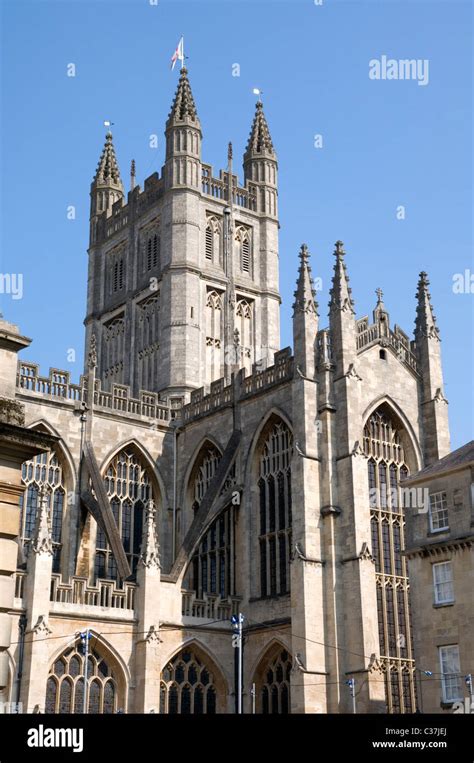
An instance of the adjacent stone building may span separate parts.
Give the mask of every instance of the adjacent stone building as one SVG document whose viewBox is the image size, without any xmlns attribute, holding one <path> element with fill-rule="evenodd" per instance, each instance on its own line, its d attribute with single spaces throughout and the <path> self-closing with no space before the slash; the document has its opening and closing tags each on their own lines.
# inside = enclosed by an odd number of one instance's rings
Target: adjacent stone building
<svg viewBox="0 0 474 763">
<path fill-rule="evenodd" d="M 296 286 L 293 317 L 293 348 L 280 349 L 277 158 L 261 102 L 257 106 L 243 162 L 245 180 L 239 186 L 230 144 L 226 167 L 217 178 L 201 156 L 202 130 L 185 67 L 166 124 L 166 165 L 138 187 L 132 163 L 131 188 L 126 197 L 110 133 L 92 183 L 85 367 L 79 383 L 72 383 L 68 372 L 52 368 L 45 378 L 34 363 L 19 363 L 15 398 L 25 406 L 27 427 L 59 438 L 49 453 L 24 462 L 19 564 L 15 577 L 14 618 L 27 617 L 26 634 L 11 647 L 11 692 L 14 697 L 22 673 L 20 696 L 27 711 L 81 711 L 84 698 L 84 660 L 78 633 L 90 631 L 86 703 L 90 712 L 232 713 L 236 706 L 235 656 L 230 616 L 244 613 L 243 708 L 250 713 L 254 684 L 256 713 L 352 712 L 347 679 L 355 678 L 358 712 L 408 712 L 416 706 L 415 679 L 400 481 L 449 453 L 447 405 L 443 392 L 439 334 L 431 306 L 426 273 L 419 275 L 415 338 L 393 325 L 379 289 L 373 316 L 356 317 L 342 242 L 336 242 L 328 326 L 321 325 L 306 245 L 295 259 Z"/>
<path fill-rule="evenodd" d="M 474 440 L 407 479 L 406 486 L 412 490 L 427 492 L 418 502 L 425 509 L 420 511 L 406 510 L 407 530 L 406 555 L 409 562 L 413 616 L 414 650 L 418 669 L 419 703 L 424 712 L 452 712 L 455 704 L 461 702 L 463 707 L 466 699 L 472 700 L 474 669 Z"/>
</svg>

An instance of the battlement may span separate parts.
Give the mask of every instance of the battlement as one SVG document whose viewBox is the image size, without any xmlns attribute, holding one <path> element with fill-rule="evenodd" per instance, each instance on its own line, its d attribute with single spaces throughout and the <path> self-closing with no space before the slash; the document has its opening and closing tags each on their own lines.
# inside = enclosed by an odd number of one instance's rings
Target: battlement
<svg viewBox="0 0 474 763">
<path fill-rule="evenodd" d="M 213 177 L 213 170 L 212 165 L 202 164 L 202 193 L 216 199 L 224 201 L 228 203 L 229 199 L 229 194 L 228 190 L 229 182 L 229 173 L 220 169 L 219 178 Z M 254 212 L 258 211 L 258 203 L 257 186 L 249 182 L 245 187 L 238 186 L 238 177 L 232 174 L 233 204 Z"/>
<path fill-rule="evenodd" d="M 410 340 L 406 333 L 396 324 L 393 331 L 383 323 L 376 322 L 370 325 L 368 315 L 356 321 L 357 336 L 356 341 L 358 352 L 372 345 L 379 344 L 383 347 L 392 347 L 395 351 L 400 361 L 407 366 L 416 374 L 419 375 L 417 360 L 414 353 L 415 347 L 415 342 Z"/>
<path fill-rule="evenodd" d="M 144 417 L 166 423 L 175 418 L 180 407 L 173 401 L 166 403 L 160 400 L 158 393 L 140 390 L 139 398 L 131 397 L 130 387 L 126 385 L 113 384 L 111 393 L 102 390 L 100 380 L 96 379 L 94 386 L 93 405 L 95 409 L 106 410 L 134 416 Z M 86 376 L 81 375 L 79 384 L 75 384 L 70 381 L 70 372 L 50 367 L 49 377 L 40 376 L 38 364 L 20 361 L 18 365 L 16 385 L 20 392 L 47 399 L 54 399 L 58 398 L 75 403 L 89 405 L 88 388 L 88 380 Z"/>
<path fill-rule="evenodd" d="M 162 177 L 160 178 L 158 172 L 155 172 L 145 179 L 143 190 L 138 184 L 134 189 L 129 192 L 127 202 L 123 199 L 119 199 L 113 204 L 111 213 L 108 217 L 105 211 L 98 218 L 94 243 L 99 243 L 107 240 L 128 225 L 131 220 L 136 220 L 145 214 L 148 210 L 164 194 L 164 182 Z"/>
<path fill-rule="evenodd" d="M 209 393 L 207 387 L 202 387 L 191 392 L 191 402 L 183 407 L 183 418 L 186 423 L 231 405 L 234 401 L 245 399 L 289 381 L 293 378 L 293 358 L 291 352 L 291 348 L 287 347 L 274 354 L 274 365 L 262 370 L 258 370 L 258 364 L 254 364 L 253 373 L 247 377 L 245 369 L 241 368 L 237 375 L 237 385 L 232 383 L 225 385 L 225 379 L 221 378 L 211 383 Z"/>
</svg>

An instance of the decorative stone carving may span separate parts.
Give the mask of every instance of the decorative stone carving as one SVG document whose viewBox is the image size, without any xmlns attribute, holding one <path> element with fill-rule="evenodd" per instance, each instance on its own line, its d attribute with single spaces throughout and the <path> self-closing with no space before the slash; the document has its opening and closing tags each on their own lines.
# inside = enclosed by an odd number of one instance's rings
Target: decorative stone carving
<svg viewBox="0 0 474 763">
<path fill-rule="evenodd" d="M 43 486 L 39 495 L 39 506 L 36 521 L 36 525 L 32 548 L 33 552 L 38 555 L 53 555 L 53 545 L 51 527 L 50 506 L 50 492 Z"/>
<path fill-rule="evenodd" d="M 14 425 L 23 426 L 25 422 L 25 418 L 24 405 L 16 400 L 8 398 L 0 397 L 0 421 Z"/>
<path fill-rule="evenodd" d="M 52 634 L 53 631 L 49 625 L 48 620 L 46 615 L 40 615 L 36 623 L 31 632 L 36 636 L 42 637 L 46 637 Z"/>
<path fill-rule="evenodd" d="M 159 546 L 157 537 L 155 520 L 156 510 L 154 501 L 150 499 L 147 504 L 146 511 L 145 525 L 143 535 L 139 564 L 148 569 L 160 569 L 159 550 Z"/>
</svg>

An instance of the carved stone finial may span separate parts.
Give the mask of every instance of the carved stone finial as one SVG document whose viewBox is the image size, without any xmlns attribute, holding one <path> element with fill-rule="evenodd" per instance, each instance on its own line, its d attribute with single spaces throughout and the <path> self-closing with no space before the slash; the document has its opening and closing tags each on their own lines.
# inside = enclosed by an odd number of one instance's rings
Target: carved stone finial
<svg viewBox="0 0 474 763">
<path fill-rule="evenodd" d="M 343 241 L 339 240 L 335 242 L 335 248 L 334 255 L 337 256 L 344 256 L 345 254 L 344 246 Z"/>
<path fill-rule="evenodd" d="M 160 569 L 159 547 L 156 530 L 156 525 L 155 521 L 156 509 L 154 502 L 151 498 L 147 504 L 145 522 L 139 563 L 147 569 Z"/>
<path fill-rule="evenodd" d="M 51 492 L 44 485 L 39 492 L 38 501 L 39 505 L 37 510 L 36 525 L 32 547 L 34 553 L 38 555 L 47 555 L 52 556 L 53 552 L 53 547 L 51 527 L 50 505 L 51 499 Z"/>
<path fill-rule="evenodd" d="M 228 160 L 229 162 L 232 160 L 233 156 L 233 149 L 232 142 L 229 142 L 228 145 Z"/>
<path fill-rule="evenodd" d="M 377 304 L 381 304 L 383 300 L 383 292 L 381 288 L 379 286 L 375 291 L 375 292 L 377 296 L 377 300 L 378 300 Z"/>
<path fill-rule="evenodd" d="M 94 333 L 92 333 L 90 340 L 88 356 L 88 367 L 92 369 L 97 366 L 97 350 L 96 337 Z"/>
</svg>

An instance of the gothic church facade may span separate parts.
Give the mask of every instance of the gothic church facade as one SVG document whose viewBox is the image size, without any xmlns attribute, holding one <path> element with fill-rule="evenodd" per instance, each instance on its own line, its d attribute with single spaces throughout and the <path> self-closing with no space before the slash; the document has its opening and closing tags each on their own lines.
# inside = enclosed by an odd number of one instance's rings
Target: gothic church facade
<svg viewBox="0 0 474 763">
<path fill-rule="evenodd" d="M 226 169 L 217 178 L 201 158 L 201 127 L 187 72 L 183 67 L 166 128 L 166 156 L 163 170 L 136 186 L 133 163 L 130 192 L 125 194 L 110 132 L 92 184 L 84 375 L 76 385 L 65 371 L 54 369 L 44 378 L 35 364 L 19 361 L 15 397 L 26 427 L 54 437 L 54 448 L 24 463 L 20 530 L 7 699 L 21 701 L 26 712 L 110 712 L 211 713 L 234 712 L 236 704 L 236 662 L 230 617 L 244 613 L 243 710 L 256 713 L 351 712 L 352 702 L 346 681 L 355 678 L 358 712 L 411 712 L 417 704 L 410 621 L 409 572 L 404 554 L 404 518 L 399 486 L 404 478 L 449 452 L 447 404 L 443 391 L 439 336 L 425 272 L 419 276 L 414 339 L 391 322 L 380 291 L 373 315 L 356 318 L 342 241 L 336 242 L 328 326 L 321 326 L 306 245 L 301 246 L 293 311 L 293 351 L 279 346 L 277 159 L 262 104 L 258 101 L 243 164 L 243 186 L 234 173 L 231 145 Z M 89 631 L 87 671 L 78 633 Z M 2 321 L 2 333 L 15 338 L 19 329 Z"/>
</svg>

